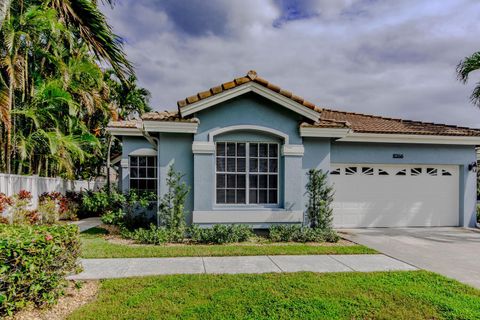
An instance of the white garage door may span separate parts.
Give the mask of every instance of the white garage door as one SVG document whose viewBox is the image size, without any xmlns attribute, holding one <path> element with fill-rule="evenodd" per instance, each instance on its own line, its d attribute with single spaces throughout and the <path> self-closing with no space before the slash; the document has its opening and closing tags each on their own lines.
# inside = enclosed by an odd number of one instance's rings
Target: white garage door
<svg viewBox="0 0 480 320">
<path fill-rule="evenodd" d="M 459 226 L 459 187 L 458 166 L 448 166 L 430 165 L 426 166 L 410 165 L 391 165 L 331 164 L 330 178 L 334 185 L 335 195 L 333 207 L 334 215 L 334 226 L 338 228 L 369 227 L 396 227 L 419 226 Z"/>
</svg>

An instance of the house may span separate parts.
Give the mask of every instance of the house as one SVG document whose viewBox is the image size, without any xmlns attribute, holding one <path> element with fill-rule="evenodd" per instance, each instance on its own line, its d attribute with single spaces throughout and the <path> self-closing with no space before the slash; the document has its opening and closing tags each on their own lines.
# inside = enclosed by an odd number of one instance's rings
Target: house
<svg viewBox="0 0 480 320">
<path fill-rule="evenodd" d="M 476 145 L 480 145 L 480 130 L 454 126 L 413 121 L 340 111 L 322 108 L 271 83 L 251 71 L 246 75 L 178 101 L 178 112 L 152 112 L 144 114 L 139 120 L 110 122 L 108 130 L 122 141 L 123 150 L 120 162 L 120 186 L 122 190 L 134 189 L 154 191 L 161 197 L 166 191 L 166 177 L 170 164 L 185 175 L 184 180 L 192 188 L 185 208 L 191 213 L 187 222 L 206 226 L 219 223 L 245 223 L 261 229 L 272 224 L 303 222 L 306 203 L 305 188 L 308 170 L 315 167 L 328 173 L 335 190 L 334 213 L 334 227 L 473 226 L 475 222 L 476 200 Z"/>
</svg>

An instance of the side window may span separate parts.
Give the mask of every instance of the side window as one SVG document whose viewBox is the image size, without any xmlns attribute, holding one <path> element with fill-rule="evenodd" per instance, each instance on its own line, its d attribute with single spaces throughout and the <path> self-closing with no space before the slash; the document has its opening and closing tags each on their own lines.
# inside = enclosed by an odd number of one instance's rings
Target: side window
<svg viewBox="0 0 480 320">
<path fill-rule="evenodd" d="M 130 189 L 135 190 L 139 192 L 148 192 L 157 193 L 157 156 L 130 156 Z"/>
</svg>

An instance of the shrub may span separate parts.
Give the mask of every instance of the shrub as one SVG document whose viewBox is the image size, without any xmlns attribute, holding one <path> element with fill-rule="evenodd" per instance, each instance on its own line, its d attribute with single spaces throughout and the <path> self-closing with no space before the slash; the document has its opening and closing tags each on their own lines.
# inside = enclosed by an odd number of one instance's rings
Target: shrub
<svg viewBox="0 0 480 320">
<path fill-rule="evenodd" d="M 271 241 L 278 242 L 287 242 L 292 241 L 293 237 L 293 234 L 297 232 L 301 229 L 301 225 L 276 225 L 269 228 L 269 237 Z"/>
<path fill-rule="evenodd" d="M 77 259 L 79 255 L 80 245 L 78 227 L 73 225 L 38 226 L 16 225 L 0 225 L 0 317 L 12 313 L 16 310 L 31 304 L 38 306 L 55 302 L 65 285 L 65 276 L 77 268 Z"/>
<path fill-rule="evenodd" d="M 156 195 L 153 193 L 147 193 L 139 194 L 133 190 L 120 196 L 118 194 L 114 195 L 112 194 L 112 205 L 100 216 L 103 223 L 122 227 L 132 229 L 149 226 L 152 221 L 147 216 L 147 211 L 154 209 L 155 204 L 152 201 L 156 200 Z M 104 197 L 104 195 L 98 197 L 99 199 Z M 120 198 L 124 202 L 118 202 Z M 103 194 L 103 191 L 99 192 Z"/>
<path fill-rule="evenodd" d="M 172 230 L 183 233 L 185 232 L 185 201 L 189 191 L 189 189 L 185 183 L 181 181 L 183 175 L 175 171 L 173 166 L 170 166 L 167 176 L 167 182 L 168 190 L 160 201 L 158 217 L 160 225 Z"/>
<path fill-rule="evenodd" d="M 112 211 L 108 211 L 101 216 L 101 220 L 103 224 L 112 225 L 119 225 L 123 222 L 124 216 L 125 215 L 123 211 L 124 210 L 119 209 L 118 210 Z"/>
<path fill-rule="evenodd" d="M 168 229 L 164 227 L 158 227 L 152 224 L 151 224 L 149 229 L 139 228 L 129 232 L 125 230 L 122 235 L 132 239 L 139 243 L 146 244 L 156 244 L 154 245 L 163 244 L 169 242 L 183 242 L 184 234 L 172 229 Z"/>
<path fill-rule="evenodd" d="M 480 223 L 480 204 L 477 204 L 476 216 L 477 218 L 477 223 Z"/>
<path fill-rule="evenodd" d="M 303 243 L 308 242 L 336 242 L 340 239 L 336 232 L 332 229 L 322 230 L 324 229 L 315 229 L 306 227 L 302 227 L 299 225 L 279 225 L 277 226 L 272 226 L 269 231 L 269 237 L 271 241 L 276 242 L 290 242 L 290 241 Z"/>
<path fill-rule="evenodd" d="M 82 201 L 80 209 L 83 215 L 90 216 L 99 216 L 104 213 L 108 211 L 112 211 L 121 208 L 126 199 L 123 194 L 113 190 L 109 193 L 106 189 L 103 189 L 98 191 L 85 191 L 82 195 Z"/>
<path fill-rule="evenodd" d="M 308 173 L 308 178 L 309 180 L 306 186 L 308 200 L 306 212 L 311 228 L 318 228 L 326 230 L 332 228 L 333 211 L 331 205 L 333 201 L 333 189 L 328 182 L 328 175 L 321 170 L 311 169 Z"/>
<path fill-rule="evenodd" d="M 253 235 L 252 229 L 246 225 L 215 225 L 211 228 L 201 228 L 196 225 L 192 225 L 189 230 L 190 236 L 192 241 L 199 243 L 219 244 L 240 242 L 244 242 L 249 240 Z"/>
<path fill-rule="evenodd" d="M 21 190 L 16 194 L 12 198 L 12 203 L 10 207 L 11 223 L 14 224 L 34 224 L 38 222 L 38 216 L 35 210 L 30 210 L 32 196 L 31 193 L 25 190 Z"/>
<path fill-rule="evenodd" d="M 38 208 L 38 212 L 40 213 L 41 218 L 41 222 L 44 224 L 54 224 L 58 222 L 59 220 L 59 210 L 55 200 L 50 198 L 45 198 L 45 197 L 40 200 Z"/>
</svg>

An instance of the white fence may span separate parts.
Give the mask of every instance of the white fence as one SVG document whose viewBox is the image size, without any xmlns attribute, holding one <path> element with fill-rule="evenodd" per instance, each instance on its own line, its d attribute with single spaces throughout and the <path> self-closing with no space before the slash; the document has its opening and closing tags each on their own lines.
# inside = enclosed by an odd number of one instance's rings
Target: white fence
<svg viewBox="0 0 480 320">
<path fill-rule="evenodd" d="M 28 176 L 9 174 L 4 174 L 0 173 L 0 192 L 6 194 L 7 196 L 11 196 L 17 193 L 21 190 L 26 190 L 32 193 L 32 204 L 35 209 L 38 204 L 38 198 L 42 193 L 49 192 L 59 192 L 63 194 L 67 191 L 98 190 L 105 185 L 104 179 L 99 179 L 90 181 L 84 180 L 68 180 L 60 178 L 53 178 L 34 176 Z"/>
</svg>

